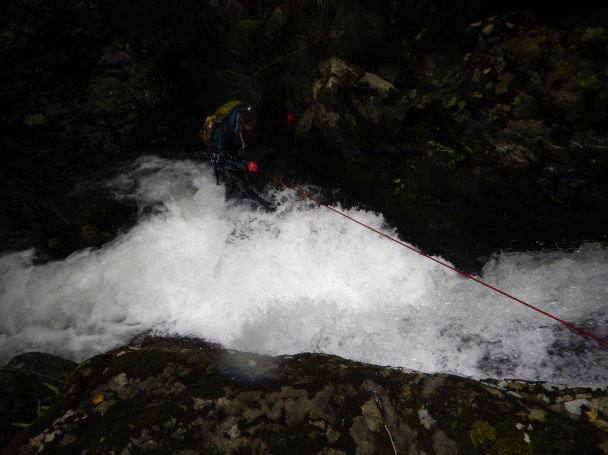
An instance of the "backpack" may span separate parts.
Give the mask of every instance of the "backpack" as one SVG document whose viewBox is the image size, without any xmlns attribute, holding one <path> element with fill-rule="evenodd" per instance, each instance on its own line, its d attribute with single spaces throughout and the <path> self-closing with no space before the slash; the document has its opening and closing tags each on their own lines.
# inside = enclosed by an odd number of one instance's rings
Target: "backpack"
<svg viewBox="0 0 608 455">
<path fill-rule="evenodd" d="M 242 102 L 238 100 L 232 100 L 219 107 L 213 114 L 206 117 L 202 127 L 199 132 L 199 137 L 203 140 L 206 145 L 210 145 L 214 125 L 218 122 L 226 118 L 231 111 L 238 105 L 242 104 Z"/>
</svg>

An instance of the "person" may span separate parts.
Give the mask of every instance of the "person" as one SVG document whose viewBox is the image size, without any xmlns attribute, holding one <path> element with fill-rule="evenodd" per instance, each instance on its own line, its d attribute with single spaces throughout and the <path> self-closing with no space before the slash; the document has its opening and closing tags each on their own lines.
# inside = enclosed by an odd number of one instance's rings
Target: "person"
<svg viewBox="0 0 608 455">
<path fill-rule="evenodd" d="M 250 198 L 266 209 L 270 208 L 269 204 L 252 189 L 250 178 L 250 173 L 257 172 L 258 168 L 254 161 L 246 160 L 242 154 L 247 146 L 247 142 L 258 122 L 258 110 L 256 105 L 244 103 L 237 100 L 232 100 L 217 109 L 213 115 L 207 117 L 199 134 L 209 148 L 209 153 L 218 186 L 222 180 L 226 186 L 226 199 L 238 195 L 242 198 Z"/>
</svg>

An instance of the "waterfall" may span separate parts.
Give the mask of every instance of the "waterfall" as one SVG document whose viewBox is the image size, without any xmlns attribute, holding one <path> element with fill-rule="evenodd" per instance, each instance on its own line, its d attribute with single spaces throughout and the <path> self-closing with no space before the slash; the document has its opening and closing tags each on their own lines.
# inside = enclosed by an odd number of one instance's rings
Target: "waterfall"
<svg viewBox="0 0 608 455">
<path fill-rule="evenodd" d="M 185 160 L 175 161 L 146 156 L 108 184 L 118 197 L 136 200 L 143 214 L 135 226 L 100 249 L 78 251 L 64 260 L 34 266 L 32 250 L 6 254 L 0 258 L 0 361 L 4 363 L 15 354 L 34 350 L 52 353 L 78 361 L 116 346 L 143 332 L 202 337 L 230 348 L 274 355 L 304 352 L 325 352 L 356 360 L 428 372 L 443 372 L 471 376 L 519 378 L 569 384 L 589 384 L 608 380 L 608 351 L 607 347 L 380 236 L 284 188 L 269 189 L 265 196 L 278 208 L 270 214 L 243 200 L 226 200 L 208 165 Z M 484 267 L 480 279 L 537 307 L 597 335 L 607 337 L 608 250 L 601 244 L 584 244 L 574 251 L 496 253 Z M 350 216 L 407 243 L 407 232 L 397 233 L 380 214 L 356 208 L 341 209 Z M 305 188 L 315 195 L 320 189 Z"/>
</svg>

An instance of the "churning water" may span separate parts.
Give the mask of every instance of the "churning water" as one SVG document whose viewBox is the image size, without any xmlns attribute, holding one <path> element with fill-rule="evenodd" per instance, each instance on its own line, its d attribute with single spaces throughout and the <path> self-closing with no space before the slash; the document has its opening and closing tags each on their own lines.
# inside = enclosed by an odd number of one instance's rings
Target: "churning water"
<svg viewBox="0 0 608 455">
<path fill-rule="evenodd" d="M 275 355 L 308 351 L 330 353 L 357 360 L 424 371 L 551 381 L 570 385 L 608 381 L 608 346 L 573 332 L 560 324 L 427 259 L 285 189 L 273 189 L 267 195 L 279 208 L 269 214 L 240 201 L 224 202 L 223 188 L 216 185 L 211 170 L 204 164 L 147 157 L 111 184 L 118 197 L 134 198 L 146 213 L 135 227 L 100 249 L 80 251 L 65 260 L 34 266 L 32 250 L 0 257 L 0 362 L 24 351 L 39 350 L 78 360 L 114 347 L 141 331 L 195 336 L 222 343 L 225 347 Z M 560 318 L 605 338 L 608 334 L 606 307 L 608 300 L 608 250 L 599 244 L 585 244 L 573 252 L 499 254 L 485 265 L 481 279 Z M 390 235 L 396 235 L 379 214 L 351 208 L 346 214 Z"/>
</svg>

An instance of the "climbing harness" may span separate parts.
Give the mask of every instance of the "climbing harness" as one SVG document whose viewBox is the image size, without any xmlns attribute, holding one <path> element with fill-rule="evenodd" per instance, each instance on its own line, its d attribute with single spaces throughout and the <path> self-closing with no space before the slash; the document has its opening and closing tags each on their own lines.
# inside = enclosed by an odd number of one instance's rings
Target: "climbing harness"
<svg viewBox="0 0 608 455">
<path fill-rule="evenodd" d="M 319 204 L 359 225 L 372 231 L 402 246 L 455 272 L 492 290 L 531 309 L 548 317 L 580 333 L 596 340 L 608 346 L 608 341 L 605 340 L 568 322 L 561 319 L 503 291 L 456 268 L 442 261 L 430 256 L 415 248 L 359 221 L 300 190 L 286 183 L 274 176 L 258 168 L 258 172 L 282 185 Z"/>
</svg>

